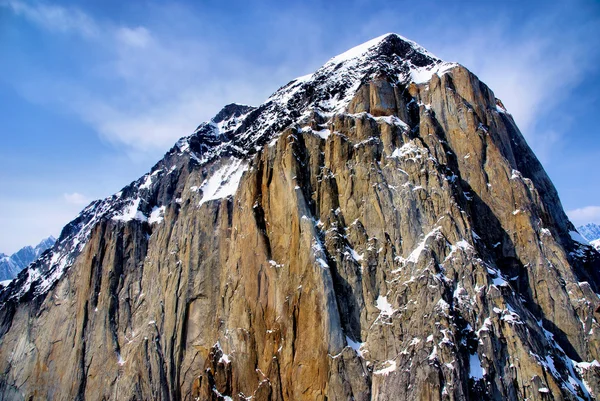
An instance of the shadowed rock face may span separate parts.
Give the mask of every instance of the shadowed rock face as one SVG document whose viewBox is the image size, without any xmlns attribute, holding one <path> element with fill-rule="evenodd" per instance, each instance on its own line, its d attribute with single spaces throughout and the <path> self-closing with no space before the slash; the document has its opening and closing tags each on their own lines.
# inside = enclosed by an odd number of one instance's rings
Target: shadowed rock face
<svg viewBox="0 0 600 401">
<path fill-rule="evenodd" d="M 573 400 L 594 398 L 600 390 L 598 325 L 599 255 L 592 248 L 577 242 L 552 184 L 511 118 L 490 90 L 463 66 L 441 62 L 412 42 L 390 34 L 349 55 L 336 57 L 311 76 L 290 82 L 259 108 L 231 105 L 178 144 L 146 175 L 113 196 L 93 203 L 65 228 L 53 250 L 0 292 L 0 393 L 5 399 L 312 400 Z"/>
</svg>

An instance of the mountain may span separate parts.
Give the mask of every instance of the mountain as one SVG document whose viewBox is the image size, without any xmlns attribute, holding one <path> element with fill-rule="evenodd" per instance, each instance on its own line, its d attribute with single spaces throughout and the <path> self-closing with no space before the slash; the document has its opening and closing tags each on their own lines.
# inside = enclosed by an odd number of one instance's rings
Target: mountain
<svg viewBox="0 0 600 401">
<path fill-rule="evenodd" d="M 595 249 L 600 250 L 600 226 L 594 223 L 588 223 L 588 224 L 578 227 L 577 230 Z"/>
<path fill-rule="evenodd" d="M 10 280 L 16 276 L 22 269 L 16 265 L 14 261 L 6 254 L 0 253 L 0 281 Z"/>
<path fill-rule="evenodd" d="M 40 256 L 45 251 L 53 246 L 56 240 L 52 235 L 50 237 L 43 239 L 39 244 L 34 247 L 30 246 L 25 246 L 10 256 L 0 253 L 0 281 L 10 280 L 16 277 L 19 272 L 25 268 Z"/>
<path fill-rule="evenodd" d="M 390 33 L 334 57 L 314 73 L 289 82 L 258 107 L 231 104 L 188 136 L 180 139 L 148 173 L 110 197 L 90 203 L 62 232 L 55 245 L 0 292 L 0 399 L 20 399 L 293 400 L 591 400 L 600 392 L 599 253 L 585 243 L 565 214 L 554 187 L 509 114 L 490 89 L 462 65 L 444 62 L 412 41 Z"/>
<path fill-rule="evenodd" d="M 582 235 L 589 241 L 599 240 L 600 238 L 600 226 L 594 223 L 588 223 L 588 224 L 581 226 L 577 228 L 577 231 Z"/>
</svg>

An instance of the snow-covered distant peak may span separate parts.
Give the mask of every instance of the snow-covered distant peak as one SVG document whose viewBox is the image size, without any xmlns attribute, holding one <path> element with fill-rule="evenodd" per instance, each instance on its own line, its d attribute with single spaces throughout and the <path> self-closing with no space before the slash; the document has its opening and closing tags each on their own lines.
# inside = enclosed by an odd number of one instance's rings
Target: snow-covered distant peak
<svg viewBox="0 0 600 401">
<path fill-rule="evenodd" d="M 38 254 L 38 256 L 44 251 L 52 246 L 53 246 L 56 241 L 56 239 L 54 236 L 50 235 L 50 236 L 40 241 L 40 242 L 35 248 L 35 249 Z"/>
<path fill-rule="evenodd" d="M 584 237 L 589 241 L 591 241 L 600 239 L 600 225 L 593 223 L 588 223 L 588 224 L 577 227 L 577 231 Z"/>
<path fill-rule="evenodd" d="M 25 246 L 10 256 L 0 253 L 0 280 L 12 279 L 23 269 L 40 257 L 45 251 L 53 246 L 56 240 L 52 235 L 40 241 L 41 242 L 35 246 Z"/>
</svg>

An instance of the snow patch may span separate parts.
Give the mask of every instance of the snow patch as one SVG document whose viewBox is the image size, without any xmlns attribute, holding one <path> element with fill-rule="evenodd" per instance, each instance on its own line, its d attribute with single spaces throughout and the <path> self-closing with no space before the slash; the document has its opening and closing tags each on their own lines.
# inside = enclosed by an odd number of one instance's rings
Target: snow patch
<svg viewBox="0 0 600 401">
<path fill-rule="evenodd" d="M 153 208 L 149 218 L 148 221 L 149 224 L 160 223 L 163 221 L 165 209 L 165 206 L 157 207 L 153 207 Z"/>
<path fill-rule="evenodd" d="M 425 83 L 431 80 L 434 75 L 442 76 L 458 65 L 457 63 L 451 63 L 443 62 L 436 65 L 421 67 L 415 67 L 411 68 L 411 78 L 413 83 L 420 84 Z"/>
<path fill-rule="evenodd" d="M 317 135 L 323 139 L 327 140 L 331 133 L 332 132 L 328 129 L 322 129 L 324 130 L 317 131 L 313 131 L 313 133 Z"/>
<path fill-rule="evenodd" d="M 393 372 L 397 369 L 397 365 L 395 360 L 388 360 L 384 362 L 385 366 L 382 368 L 373 372 L 373 374 L 378 375 L 383 375 L 387 376 L 389 374 Z"/>
<path fill-rule="evenodd" d="M 125 222 L 133 220 L 147 221 L 147 217 L 140 211 L 138 210 L 141 199 L 140 198 L 136 198 L 127 206 L 119 213 L 113 216 L 112 219 L 116 221 L 121 221 Z"/>
<path fill-rule="evenodd" d="M 412 142 L 408 142 L 403 145 L 399 148 L 396 148 L 392 153 L 390 157 L 393 158 L 404 158 L 409 156 L 414 159 L 418 159 L 422 157 L 422 154 L 426 151 L 419 147 Z"/>
<path fill-rule="evenodd" d="M 350 254 L 355 261 L 359 263 L 363 260 L 364 256 L 360 254 L 359 254 L 352 248 L 349 247 L 347 248 L 350 253 Z"/>
<path fill-rule="evenodd" d="M 329 266 L 325 260 L 321 258 L 317 258 L 317 262 L 319 263 L 322 268 L 327 269 L 329 268 Z"/>
<path fill-rule="evenodd" d="M 247 170 L 248 166 L 246 162 L 240 159 L 234 159 L 228 163 L 222 166 L 216 171 L 204 182 L 200 188 L 203 195 L 199 204 L 201 205 L 211 200 L 219 199 L 234 195 L 239 185 L 243 173 Z"/>
<path fill-rule="evenodd" d="M 408 262 L 417 263 L 422 253 L 426 248 L 428 239 L 432 237 L 436 237 L 441 234 L 442 227 L 438 226 L 430 232 L 426 234 L 424 238 L 418 245 L 410 254 L 407 259 L 399 259 L 405 264 Z M 397 270 L 393 271 L 397 273 Z"/>
<path fill-rule="evenodd" d="M 392 306 L 388 301 L 386 296 L 381 296 L 381 295 L 377 298 L 376 303 L 376 307 L 379 311 L 380 309 L 380 314 L 388 317 L 393 315 L 393 314 L 397 311 L 392 308 Z"/>
</svg>

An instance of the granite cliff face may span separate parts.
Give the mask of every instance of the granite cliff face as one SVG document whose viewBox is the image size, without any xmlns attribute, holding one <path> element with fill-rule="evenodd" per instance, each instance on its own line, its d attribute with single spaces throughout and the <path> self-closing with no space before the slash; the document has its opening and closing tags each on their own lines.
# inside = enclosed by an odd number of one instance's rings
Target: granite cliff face
<svg viewBox="0 0 600 401">
<path fill-rule="evenodd" d="M 259 107 L 231 105 L 174 146 L 149 173 L 111 197 L 91 204 L 63 230 L 55 246 L 0 293 L 0 391 L 1 399 L 303 400 L 593 400 L 600 392 L 599 253 L 583 243 L 563 211 L 555 189 L 510 116 L 490 89 L 464 67 L 441 61 L 414 43 L 391 33 L 335 57 L 311 75 L 290 82 Z"/>
</svg>

